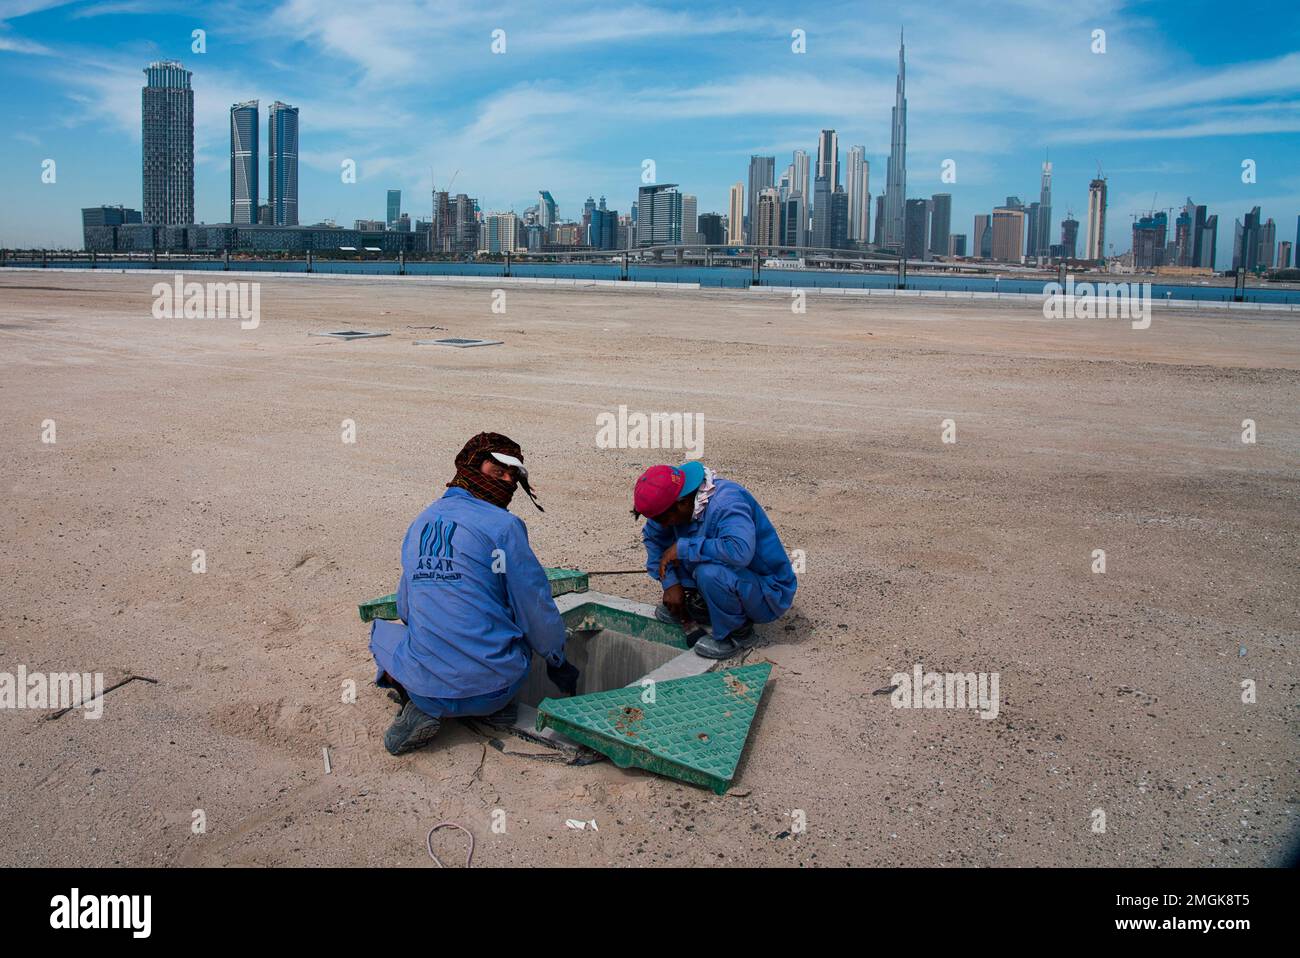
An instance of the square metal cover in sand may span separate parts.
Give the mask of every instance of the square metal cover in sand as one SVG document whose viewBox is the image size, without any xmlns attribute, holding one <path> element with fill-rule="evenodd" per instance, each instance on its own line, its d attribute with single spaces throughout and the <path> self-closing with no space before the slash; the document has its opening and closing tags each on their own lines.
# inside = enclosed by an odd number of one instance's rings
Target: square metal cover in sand
<svg viewBox="0 0 1300 958">
<path fill-rule="evenodd" d="M 690 677 L 660 681 L 654 684 L 654 702 L 645 702 L 641 684 L 568 698 L 547 698 L 538 705 L 537 730 L 549 727 L 572 740 L 607 755 L 621 768 L 633 766 L 712 789 L 716 794 L 724 794 L 732 782 L 771 669 L 768 662 Z"/>
<path fill-rule="evenodd" d="M 343 330 L 345 331 L 322 332 L 313 332 L 308 335 L 334 338 L 346 340 L 365 338 L 373 338 L 389 336 L 389 332 L 374 332 L 351 330 Z"/>
<path fill-rule="evenodd" d="M 480 339 L 458 338 L 445 338 L 434 340 L 417 340 L 414 345 L 433 345 L 450 346 L 458 348 L 465 348 L 478 346 L 501 345 L 503 341 L 496 341 Z"/>
</svg>

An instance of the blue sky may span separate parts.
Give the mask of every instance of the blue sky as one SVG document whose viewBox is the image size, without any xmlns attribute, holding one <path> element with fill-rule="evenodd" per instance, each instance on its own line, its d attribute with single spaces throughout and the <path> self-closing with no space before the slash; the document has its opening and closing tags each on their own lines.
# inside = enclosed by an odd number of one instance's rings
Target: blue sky
<svg viewBox="0 0 1300 958">
<path fill-rule="evenodd" d="M 818 129 L 838 129 L 842 159 L 853 143 L 867 146 L 873 196 L 884 187 L 899 26 L 907 35 L 909 120 L 908 195 L 953 194 L 953 231 L 971 233 L 972 218 L 1013 194 L 1034 201 L 1045 151 L 1054 163 L 1054 236 L 1067 209 L 1084 219 L 1088 183 L 1100 164 L 1110 184 L 1109 234 L 1118 253 L 1127 249 L 1133 211 L 1180 206 L 1189 195 L 1220 215 L 1219 263 L 1230 257 L 1232 222 L 1255 204 L 1278 221 L 1278 239 L 1294 239 L 1300 206 L 1300 24 L 1294 3 L 1123 2 L 1043 0 L 931 3 L 650 2 L 371 3 L 295 0 L 280 3 L 0 0 L 0 143 L 0 246 L 80 246 L 80 207 L 109 203 L 140 207 L 140 90 L 149 60 L 175 57 L 193 71 L 196 100 L 196 216 L 207 223 L 229 220 L 229 105 L 257 97 L 265 107 L 277 98 L 301 108 L 300 210 L 302 222 L 383 218 L 387 188 L 403 189 L 403 210 L 427 218 L 432 183 L 476 196 L 485 210 L 523 209 L 549 188 L 565 217 L 576 217 L 589 193 L 625 213 L 636 194 L 643 159 L 654 159 L 659 179 L 699 195 L 699 211 L 725 211 L 729 184 L 745 179 L 750 153 L 776 154 L 778 175 L 798 147 L 814 155 Z M 357 183 L 340 182 L 342 159 L 357 162 Z M 957 182 L 939 182 L 944 159 L 956 161 Z M 1241 182 L 1242 160 L 1256 161 L 1257 183 Z M 191 52 L 192 30 L 206 30 L 206 53 Z M 56 160 L 57 182 L 41 183 L 41 163 Z M 1105 30 L 1106 53 L 1092 53 L 1092 31 Z M 490 50 L 494 29 L 505 30 L 506 53 Z M 790 49 L 795 29 L 806 31 L 806 53 Z"/>
</svg>

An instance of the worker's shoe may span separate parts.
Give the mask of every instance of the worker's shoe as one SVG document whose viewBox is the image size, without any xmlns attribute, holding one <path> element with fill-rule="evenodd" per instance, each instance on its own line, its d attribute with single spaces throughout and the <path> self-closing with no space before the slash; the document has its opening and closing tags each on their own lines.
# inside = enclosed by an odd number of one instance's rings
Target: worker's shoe
<svg viewBox="0 0 1300 958">
<path fill-rule="evenodd" d="M 719 660 L 729 658 L 752 646 L 755 640 L 753 622 L 746 622 L 743 626 L 735 630 L 730 634 L 719 639 L 710 635 L 700 638 L 692 647 L 696 654 L 702 657 Z"/>
<path fill-rule="evenodd" d="M 684 600 L 685 611 L 690 619 L 698 624 L 707 626 L 711 623 L 707 604 L 700 592 L 695 589 L 686 589 Z M 655 617 L 661 621 L 671 624 L 681 624 L 668 609 L 666 605 L 661 602 L 655 607 Z"/>
<path fill-rule="evenodd" d="M 518 718 L 518 706 L 516 701 L 512 701 L 496 712 L 484 718 L 484 722 L 491 727 L 500 730 L 507 730 L 514 727 Z"/>
<path fill-rule="evenodd" d="M 417 708 L 413 702 L 407 701 L 383 737 L 385 747 L 394 757 L 417 749 L 427 744 L 437 735 L 441 724 L 440 719 L 428 715 Z"/>
</svg>

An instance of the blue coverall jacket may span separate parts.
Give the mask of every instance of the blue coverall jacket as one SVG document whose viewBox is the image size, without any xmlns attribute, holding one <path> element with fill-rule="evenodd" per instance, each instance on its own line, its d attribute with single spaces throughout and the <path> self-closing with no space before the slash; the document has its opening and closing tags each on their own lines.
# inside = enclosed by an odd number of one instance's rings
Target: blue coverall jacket
<svg viewBox="0 0 1300 958">
<path fill-rule="evenodd" d="M 677 527 L 665 526 L 648 519 L 642 532 L 647 554 L 647 569 L 652 578 L 659 579 L 659 562 L 663 552 L 676 541 L 680 567 L 669 565 L 661 582 L 664 589 L 676 584 L 699 589 L 709 608 L 713 636 L 721 638 L 743 625 L 746 619 L 759 623 L 772 621 L 790 609 L 796 590 L 796 577 L 787 553 L 767 515 L 748 490 L 736 482 L 719 478 L 700 519 Z"/>
<path fill-rule="evenodd" d="M 401 550 L 402 573 L 397 592 L 397 610 L 402 622 L 374 620 L 370 646 L 378 665 L 415 697 L 462 699 L 499 692 L 522 682 L 530 667 L 533 650 L 556 666 L 564 662 L 565 626 L 551 594 L 546 574 L 530 547 L 524 522 L 506 510 L 454 486 L 419 515 L 407 531 Z"/>
</svg>

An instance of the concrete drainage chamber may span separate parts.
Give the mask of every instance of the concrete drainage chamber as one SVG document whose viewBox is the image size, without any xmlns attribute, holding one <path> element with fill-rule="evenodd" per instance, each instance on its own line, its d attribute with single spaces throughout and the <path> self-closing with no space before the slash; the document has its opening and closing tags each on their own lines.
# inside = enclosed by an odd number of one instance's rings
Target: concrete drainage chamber
<svg viewBox="0 0 1300 958">
<path fill-rule="evenodd" d="M 622 612 L 588 602 L 565 615 L 569 636 L 566 646 L 566 657 L 580 672 L 577 694 L 581 695 L 634 685 L 686 652 L 686 644 L 681 629 L 651 618 L 642 622 L 626 621 L 632 617 L 645 619 L 631 612 Z M 560 690 L 547 678 L 545 662 L 535 655 L 529 676 L 518 698 L 520 704 L 536 707 L 544 698 L 561 696 Z M 626 630 L 629 626 L 638 627 L 639 635 Z"/>
</svg>

